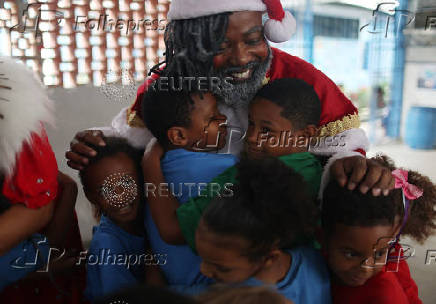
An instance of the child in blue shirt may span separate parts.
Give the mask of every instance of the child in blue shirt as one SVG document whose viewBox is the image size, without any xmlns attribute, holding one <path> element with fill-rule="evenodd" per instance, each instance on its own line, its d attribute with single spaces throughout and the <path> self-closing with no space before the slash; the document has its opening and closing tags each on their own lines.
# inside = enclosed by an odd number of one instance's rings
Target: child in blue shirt
<svg viewBox="0 0 436 304">
<path fill-rule="evenodd" d="M 165 154 L 161 161 L 162 172 L 167 183 L 164 189 L 159 189 L 149 184 L 145 185 L 145 197 L 160 195 L 164 191 L 168 191 L 177 198 L 180 204 L 187 202 L 189 198 L 198 196 L 199 192 L 216 176 L 235 164 L 236 157 L 229 154 L 221 154 L 213 153 L 224 147 L 226 140 L 226 117 L 219 112 L 215 95 L 208 92 L 191 91 L 188 87 L 178 91 L 169 89 L 168 91 L 149 89 L 145 95 L 142 103 L 145 123 L 165 151 Z M 161 237 L 147 203 L 145 209 L 145 226 L 153 253 L 165 252 L 167 255 L 166 264 L 160 266 L 164 273 L 169 285 L 178 291 L 192 293 L 183 287 L 201 284 L 206 284 L 212 281 L 200 274 L 200 265 L 201 259 L 186 245 L 168 245 Z M 216 189 L 220 192 L 226 189 Z"/>
<path fill-rule="evenodd" d="M 320 253 L 315 249 L 307 247 L 293 247 L 296 238 L 303 235 L 309 237 L 315 229 L 317 220 L 317 208 L 306 189 L 303 177 L 277 159 L 268 157 L 261 160 L 244 159 L 237 165 L 239 183 L 233 186 L 233 197 L 215 197 L 204 212 L 196 233 L 196 248 L 202 259 L 201 272 L 219 282 L 248 285 L 260 285 L 265 284 L 274 286 L 277 291 L 296 304 L 305 303 L 331 303 L 329 276 L 327 268 Z"/>
<path fill-rule="evenodd" d="M 80 176 L 85 194 L 88 199 L 94 207 L 96 217 L 100 218 L 99 225 L 93 229 L 93 238 L 86 258 L 87 264 L 87 287 L 85 293 L 86 297 L 91 301 L 125 287 L 136 284 L 144 280 L 145 266 L 151 266 L 163 261 L 159 261 L 159 257 L 154 260 L 151 255 L 146 253 L 144 232 L 141 224 L 142 216 L 138 221 L 138 215 L 142 215 L 141 199 L 142 195 L 142 180 L 140 166 L 141 152 L 128 145 L 124 139 L 116 138 L 106 138 L 106 146 L 93 148 L 98 150 L 97 156 L 91 160 L 86 169 L 80 172 Z M 153 267 L 147 267 L 147 272 L 153 271 Z"/>
</svg>

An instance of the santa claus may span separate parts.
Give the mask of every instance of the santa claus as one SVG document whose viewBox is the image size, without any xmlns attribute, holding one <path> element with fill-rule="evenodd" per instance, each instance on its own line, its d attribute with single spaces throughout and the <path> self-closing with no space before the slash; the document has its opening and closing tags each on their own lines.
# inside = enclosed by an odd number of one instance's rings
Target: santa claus
<svg viewBox="0 0 436 304">
<path fill-rule="evenodd" d="M 269 46 L 268 41 L 281 42 L 288 40 L 295 31 L 295 21 L 290 12 L 284 10 L 279 0 L 225 0 L 221 1 L 209 0 L 172 0 L 168 14 L 169 23 L 165 31 L 166 58 L 164 67 L 153 69 L 151 76 L 138 90 L 136 99 L 133 105 L 124 109 L 114 118 L 110 127 L 78 132 L 71 143 L 71 150 L 66 153 L 69 166 L 80 171 L 96 153 L 87 144 L 104 145 L 104 135 L 126 137 L 134 147 L 145 147 L 152 137 L 142 120 L 141 105 L 144 93 L 152 82 L 160 77 L 229 77 L 232 89 L 215 91 L 222 101 L 219 106 L 221 112 L 227 116 L 229 126 L 233 129 L 229 133 L 227 145 L 221 152 L 236 154 L 240 152 L 247 125 L 247 105 L 259 88 L 267 82 L 280 78 L 296 78 L 301 79 L 313 86 L 322 104 L 322 112 L 319 124 L 319 137 L 335 137 L 337 140 L 325 140 L 310 149 L 312 153 L 330 156 L 334 154 L 331 161 L 348 156 L 355 156 L 354 161 L 345 167 L 345 161 L 337 162 L 337 173 L 345 184 L 347 170 L 355 172 L 354 176 L 359 182 L 365 175 L 367 166 L 361 166 L 363 160 L 356 160 L 356 156 L 362 156 L 370 145 L 363 130 L 358 128 L 360 124 L 357 110 L 351 102 L 329 78 L 310 64 L 301 59 Z M 387 183 L 378 184 L 380 177 L 380 169 L 375 174 L 367 175 L 368 179 L 364 181 L 365 189 L 377 185 L 383 188 Z M 267 11 L 269 18 L 263 25 L 262 16 Z"/>
</svg>

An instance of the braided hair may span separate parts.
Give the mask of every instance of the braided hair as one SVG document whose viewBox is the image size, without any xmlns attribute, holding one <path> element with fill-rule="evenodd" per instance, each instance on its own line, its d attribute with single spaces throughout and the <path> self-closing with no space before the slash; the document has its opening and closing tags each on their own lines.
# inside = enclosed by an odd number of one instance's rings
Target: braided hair
<svg viewBox="0 0 436 304">
<path fill-rule="evenodd" d="M 189 76 L 194 77 L 206 77 L 213 76 L 213 58 L 224 40 L 228 25 L 230 13 L 222 13 L 213 15 L 190 19 L 176 20 L 170 21 L 166 28 L 164 37 L 166 48 L 165 54 L 166 60 L 152 68 L 151 72 L 155 72 L 167 77 Z M 161 72 L 157 71 L 161 63 L 167 64 Z"/>
</svg>

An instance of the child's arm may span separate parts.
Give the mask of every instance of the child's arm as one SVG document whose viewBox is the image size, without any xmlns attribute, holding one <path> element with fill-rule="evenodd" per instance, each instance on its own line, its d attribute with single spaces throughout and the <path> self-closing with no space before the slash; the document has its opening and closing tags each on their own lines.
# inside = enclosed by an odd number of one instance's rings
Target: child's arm
<svg viewBox="0 0 436 304">
<path fill-rule="evenodd" d="M 61 172 L 58 173 L 59 192 L 53 217 L 49 224 L 46 228 L 44 234 L 48 238 L 50 245 L 59 248 L 64 247 L 64 244 L 66 235 L 73 224 L 74 212 L 78 191 L 77 185 L 73 179 Z"/>
<path fill-rule="evenodd" d="M 36 232 L 39 231 L 49 223 L 53 215 L 55 203 L 51 202 L 49 204 L 37 209 L 32 209 L 28 208 L 23 204 L 13 204 L 10 208 L 0 215 L 0 256 L 3 255 Z"/>
<path fill-rule="evenodd" d="M 177 217 L 176 211 L 180 204 L 168 191 L 164 195 L 160 195 L 159 187 L 161 184 L 165 184 L 165 181 L 160 164 L 160 159 L 163 154 L 163 150 L 159 144 L 156 142 L 147 147 L 142 163 L 144 179 L 144 190 L 147 202 L 149 205 L 152 217 L 159 231 L 161 238 L 166 242 L 170 244 L 184 244 L 185 242 Z M 151 187 L 152 191 L 149 191 Z"/>
</svg>

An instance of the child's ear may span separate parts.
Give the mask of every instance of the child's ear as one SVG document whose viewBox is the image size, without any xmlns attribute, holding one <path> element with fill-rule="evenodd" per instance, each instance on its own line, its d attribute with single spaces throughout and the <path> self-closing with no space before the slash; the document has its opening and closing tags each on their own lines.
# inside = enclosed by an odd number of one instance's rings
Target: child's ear
<svg viewBox="0 0 436 304">
<path fill-rule="evenodd" d="M 171 144 L 175 146 L 178 146 L 183 147 L 188 145 L 188 138 L 186 129 L 182 127 L 171 127 L 167 132 L 168 139 Z"/>
<path fill-rule="evenodd" d="M 269 267 L 274 264 L 274 262 L 278 260 L 280 257 L 282 253 L 282 251 L 278 249 L 274 249 L 272 250 L 271 250 L 267 257 L 265 261 L 265 267 Z"/>
</svg>

